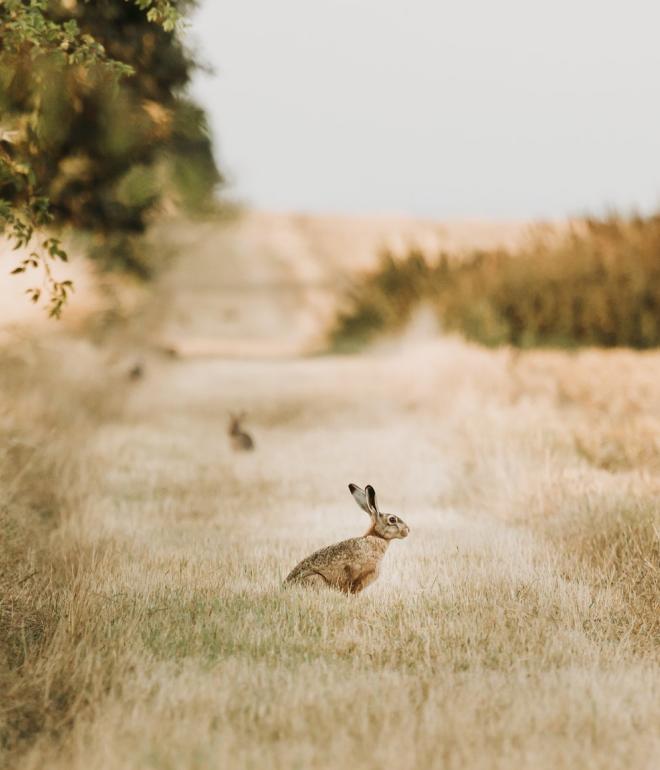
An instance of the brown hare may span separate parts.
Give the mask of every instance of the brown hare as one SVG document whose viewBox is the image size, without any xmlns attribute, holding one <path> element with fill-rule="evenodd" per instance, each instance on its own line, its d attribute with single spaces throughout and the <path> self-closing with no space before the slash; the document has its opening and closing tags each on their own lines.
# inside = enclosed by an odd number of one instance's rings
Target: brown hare
<svg viewBox="0 0 660 770">
<path fill-rule="evenodd" d="M 241 424 L 247 415 L 243 412 L 237 415 L 230 413 L 228 432 L 232 448 L 236 451 L 250 451 L 254 449 L 254 442 L 250 434 L 243 430 Z"/>
<path fill-rule="evenodd" d="M 132 381 L 139 381 L 144 377 L 145 369 L 143 362 L 138 360 L 131 367 L 128 371 L 128 379 Z"/>
<path fill-rule="evenodd" d="M 397 515 L 379 512 L 374 488 L 369 485 L 363 490 L 354 484 L 349 484 L 349 490 L 358 504 L 371 518 L 371 525 L 368 531 L 361 537 L 345 540 L 317 551 L 299 563 L 290 573 L 285 580 L 285 584 L 300 584 L 308 586 L 331 587 L 347 593 L 358 593 L 375 581 L 379 573 L 380 563 L 391 540 L 408 537 L 409 527 Z"/>
</svg>

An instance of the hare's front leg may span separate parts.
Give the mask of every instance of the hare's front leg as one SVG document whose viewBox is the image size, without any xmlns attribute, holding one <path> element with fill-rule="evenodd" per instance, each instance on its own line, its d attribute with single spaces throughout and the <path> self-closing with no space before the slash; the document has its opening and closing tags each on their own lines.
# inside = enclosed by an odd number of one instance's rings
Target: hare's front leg
<svg viewBox="0 0 660 770">
<path fill-rule="evenodd" d="M 377 578 L 378 574 L 376 569 L 363 573 L 353 581 L 350 591 L 352 593 L 358 593 L 365 589 L 369 585 Z"/>
</svg>

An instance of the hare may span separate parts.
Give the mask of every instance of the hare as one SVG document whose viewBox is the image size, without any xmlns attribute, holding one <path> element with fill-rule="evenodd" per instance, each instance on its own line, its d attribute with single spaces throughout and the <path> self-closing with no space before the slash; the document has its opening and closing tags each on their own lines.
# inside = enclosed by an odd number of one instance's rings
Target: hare
<svg viewBox="0 0 660 770">
<path fill-rule="evenodd" d="M 132 381 L 137 381 L 143 378 L 145 371 L 144 363 L 138 359 L 131 367 L 128 371 L 128 379 Z"/>
<path fill-rule="evenodd" d="M 230 416 L 228 431 L 232 448 L 236 451 L 250 451 L 254 449 L 254 442 L 251 436 L 241 428 L 241 423 L 246 417 L 245 412 L 235 415 L 230 412 Z"/>
<path fill-rule="evenodd" d="M 375 581 L 379 573 L 380 563 L 391 540 L 408 537 L 409 527 L 396 515 L 379 512 L 374 488 L 369 485 L 363 490 L 354 484 L 349 484 L 349 489 L 356 502 L 371 517 L 371 526 L 365 535 L 340 542 L 317 551 L 299 563 L 286 578 L 284 583 L 323 587 L 328 586 L 349 593 L 358 593 Z"/>
</svg>

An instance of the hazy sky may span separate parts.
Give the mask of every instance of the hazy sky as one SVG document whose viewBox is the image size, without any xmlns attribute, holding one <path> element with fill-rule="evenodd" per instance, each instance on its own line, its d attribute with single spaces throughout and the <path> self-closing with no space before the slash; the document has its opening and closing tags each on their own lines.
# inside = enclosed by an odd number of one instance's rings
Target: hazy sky
<svg viewBox="0 0 660 770">
<path fill-rule="evenodd" d="M 232 0 L 204 0 L 192 23 L 191 35 L 217 73 L 196 78 L 193 91 L 209 110 L 221 164 L 231 177 L 235 196 L 262 208 L 364 213 L 393 212 L 435 217 L 556 217 L 588 211 L 602 212 L 607 206 L 652 208 L 660 204 L 660 4 L 653 0 Z"/>
</svg>

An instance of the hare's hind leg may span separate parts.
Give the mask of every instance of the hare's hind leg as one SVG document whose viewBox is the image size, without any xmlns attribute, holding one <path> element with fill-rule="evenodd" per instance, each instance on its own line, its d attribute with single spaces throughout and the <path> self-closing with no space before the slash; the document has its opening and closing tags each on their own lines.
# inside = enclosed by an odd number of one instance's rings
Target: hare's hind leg
<svg viewBox="0 0 660 770">
<path fill-rule="evenodd" d="M 319 573 L 310 573 L 310 574 L 301 579 L 296 582 L 307 587 L 317 588 L 318 589 L 327 588 L 329 585 L 328 581 Z"/>
</svg>

